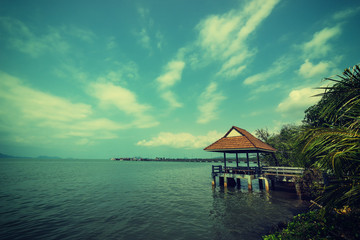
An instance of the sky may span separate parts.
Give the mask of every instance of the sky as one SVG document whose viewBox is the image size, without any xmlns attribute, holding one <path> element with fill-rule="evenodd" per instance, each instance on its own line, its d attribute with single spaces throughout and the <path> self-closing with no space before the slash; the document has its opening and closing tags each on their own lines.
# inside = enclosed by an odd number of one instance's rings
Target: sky
<svg viewBox="0 0 360 240">
<path fill-rule="evenodd" d="M 64 0 L 60 1 L 44 0 L 0 0 L 0 152 L 11 155 L 36 157 L 40 155 L 79 158 L 144 157 L 152 158 L 159 157 L 177 158 L 216 157 L 216 154 L 203 151 L 205 147 L 222 137 L 233 125 L 254 133 L 256 129 L 266 128 L 275 134 L 284 124 L 299 124 L 304 117 L 304 111 L 320 99 L 312 96 L 320 92 L 315 88 L 328 83 L 322 79 L 342 73 L 344 69 L 359 64 L 360 43 L 360 1 L 311 0 L 293 1 L 267 0 L 228 0 L 224 1 L 212 0 Z"/>
</svg>

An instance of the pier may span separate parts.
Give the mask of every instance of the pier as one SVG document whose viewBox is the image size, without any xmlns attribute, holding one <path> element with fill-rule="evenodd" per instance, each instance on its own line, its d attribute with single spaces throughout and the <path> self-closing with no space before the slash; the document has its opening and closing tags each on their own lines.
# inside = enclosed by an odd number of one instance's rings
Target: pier
<svg viewBox="0 0 360 240">
<path fill-rule="evenodd" d="M 276 159 L 275 155 L 276 149 L 261 141 L 245 130 L 237 127 L 233 126 L 223 137 L 204 149 L 205 151 L 214 152 L 220 152 L 224 154 L 224 165 L 213 165 L 211 174 L 213 179 L 212 184 L 214 187 L 218 185 L 225 187 L 231 186 L 240 188 L 242 180 L 247 182 L 248 189 L 251 191 L 253 188 L 253 181 L 255 180 L 259 181 L 259 188 L 268 191 L 271 189 L 275 189 L 277 183 L 292 183 L 297 193 L 301 198 L 301 189 L 296 180 L 303 175 L 304 169 L 295 167 L 271 166 L 262 166 L 260 160 L 259 154 L 271 154 Z M 231 154 L 236 156 L 236 166 L 233 167 L 227 166 L 227 155 Z M 250 166 L 249 154 L 256 154 L 257 166 Z M 246 155 L 246 166 L 239 166 L 239 154 Z"/>
<path fill-rule="evenodd" d="M 268 191 L 271 189 L 275 190 L 276 183 L 293 183 L 296 191 L 299 196 L 301 196 L 301 190 L 296 180 L 298 178 L 303 174 L 304 170 L 303 168 L 287 167 L 249 167 L 251 168 L 243 167 L 224 167 L 221 165 L 212 165 L 212 176 L 213 180 L 212 184 L 215 188 L 217 181 L 220 186 L 226 187 L 230 186 L 240 188 L 241 186 L 241 180 L 243 179 L 247 181 L 247 185 L 249 190 L 253 190 L 253 181 L 256 180 L 259 182 L 259 188 Z"/>
</svg>

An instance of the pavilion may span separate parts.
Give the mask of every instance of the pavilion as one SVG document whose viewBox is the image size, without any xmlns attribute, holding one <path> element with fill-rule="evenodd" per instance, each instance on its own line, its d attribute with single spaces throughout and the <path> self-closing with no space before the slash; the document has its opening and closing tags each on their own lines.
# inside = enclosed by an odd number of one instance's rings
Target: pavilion
<svg viewBox="0 0 360 240">
<path fill-rule="evenodd" d="M 258 139 L 248 132 L 246 130 L 233 126 L 224 136 L 207 147 L 203 150 L 210 152 L 222 152 L 224 155 L 224 167 L 220 166 L 212 166 L 213 186 L 216 186 L 216 176 L 219 177 L 220 184 L 223 184 L 226 188 L 228 179 L 233 183 L 230 184 L 240 186 L 240 179 L 247 178 L 249 191 L 252 189 L 252 180 L 257 178 L 259 181 L 259 186 L 262 187 L 262 180 L 265 179 L 265 186 L 268 191 L 269 187 L 268 180 L 262 173 L 262 169 L 260 162 L 259 154 L 272 154 L 276 161 L 275 153 L 276 149 Z M 236 154 L 236 167 L 227 167 L 226 164 L 227 161 L 226 154 Z M 257 161 L 258 167 L 250 167 L 249 160 L 249 153 L 257 153 Z M 239 153 L 246 154 L 247 167 L 239 167 L 239 160 L 238 155 Z M 236 178 L 237 183 L 234 182 Z"/>
<path fill-rule="evenodd" d="M 258 167 L 260 168 L 259 152 L 260 153 L 272 154 L 276 160 L 274 153 L 276 152 L 276 149 L 258 139 L 248 132 L 246 130 L 233 126 L 224 136 L 207 147 L 203 150 L 210 152 L 220 152 L 224 153 L 224 167 L 226 170 L 226 154 L 228 153 L 232 154 L 236 154 L 236 166 L 239 167 L 239 163 L 238 154 L 241 153 L 245 153 L 247 161 L 247 168 L 250 169 L 249 162 L 249 153 L 256 153 L 257 157 Z"/>
</svg>

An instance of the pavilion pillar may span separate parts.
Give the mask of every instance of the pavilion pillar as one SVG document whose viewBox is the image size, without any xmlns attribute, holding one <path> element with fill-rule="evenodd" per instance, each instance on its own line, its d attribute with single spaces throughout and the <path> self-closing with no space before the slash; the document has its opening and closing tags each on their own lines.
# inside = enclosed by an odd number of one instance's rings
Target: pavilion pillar
<svg viewBox="0 0 360 240">
<path fill-rule="evenodd" d="M 252 180 L 250 175 L 249 174 L 247 178 L 248 180 L 248 190 L 250 190 L 251 192 L 252 188 Z"/>
<path fill-rule="evenodd" d="M 263 189 L 263 179 L 258 179 L 259 183 L 259 189 Z"/>
<path fill-rule="evenodd" d="M 269 192 L 269 188 L 270 190 L 269 185 L 269 179 L 268 178 L 264 178 L 265 186 L 266 191 Z"/>
<path fill-rule="evenodd" d="M 225 169 L 223 170 L 226 170 L 226 153 L 224 151 L 224 167 Z"/>
<path fill-rule="evenodd" d="M 260 169 L 260 161 L 259 156 L 259 152 L 257 152 L 257 160 L 258 166 Z"/>
<path fill-rule="evenodd" d="M 237 184 L 237 188 L 240 189 L 241 187 L 241 179 L 240 178 L 236 178 Z"/>
<path fill-rule="evenodd" d="M 247 168 L 250 169 L 249 164 L 249 155 L 250 154 L 246 153 L 247 161 Z"/>
<path fill-rule="evenodd" d="M 236 166 L 239 167 L 238 162 L 238 153 L 236 153 Z"/>
</svg>

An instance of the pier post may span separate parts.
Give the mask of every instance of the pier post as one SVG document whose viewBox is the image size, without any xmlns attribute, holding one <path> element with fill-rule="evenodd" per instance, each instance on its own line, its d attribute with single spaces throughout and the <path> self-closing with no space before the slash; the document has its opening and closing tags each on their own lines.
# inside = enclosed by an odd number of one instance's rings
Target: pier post
<svg viewBox="0 0 360 240">
<path fill-rule="evenodd" d="M 227 188 L 227 178 L 228 177 L 224 176 L 224 187 Z"/>
<path fill-rule="evenodd" d="M 240 189 L 241 187 L 241 179 L 239 178 L 236 179 L 237 183 L 237 188 Z"/>
<path fill-rule="evenodd" d="M 250 176 L 248 176 L 248 190 L 250 190 L 251 192 L 252 188 L 252 180 Z"/>
<path fill-rule="evenodd" d="M 268 178 L 264 178 L 265 185 L 265 189 L 268 193 L 269 191 L 269 179 Z"/>
<path fill-rule="evenodd" d="M 224 186 L 224 177 L 220 177 L 219 175 L 219 184 L 220 186 Z"/>
<path fill-rule="evenodd" d="M 263 180 L 262 179 L 258 179 L 259 181 L 259 189 L 263 189 Z"/>
<path fill-rule="evenodd" d="M 213 177 L 212 186 L 215 187 L 216 187 L 216 177 L 215 176 Z"/>
<path fill-rule="evenodd" d="M 247 163 L 247 168 L 250 169 L 249 162 L 249 155 L 250 154 L 246 153 Z"/>
</svg>

